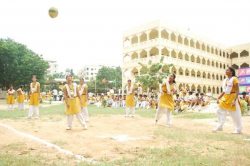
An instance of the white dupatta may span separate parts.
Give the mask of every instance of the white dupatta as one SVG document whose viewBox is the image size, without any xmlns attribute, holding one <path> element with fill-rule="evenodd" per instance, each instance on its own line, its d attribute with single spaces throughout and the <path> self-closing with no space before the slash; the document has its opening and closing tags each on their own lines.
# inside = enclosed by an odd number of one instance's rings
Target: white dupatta
<svg viewBox="0 0 250 166">
<path fill-rule="evenodd" d="M 128 86 L 126 87 L 127 93 L 128 95 L 132 94 L 133 89 L 133 85 L 131 85 L 130 90 L 128 90 Z"/>
<path fill-rule="evenodd" d="M 167 93 L 168 94 L 172 94 L 173 95 L 173 91 L 177 90 L 176 84 L 174 84 L 174 87 L 172 92 L 171 92 L 169 81 L 166 81 Z"/>
<path fill-rule="evenodd" d="M 223 92 L 226 94 L 230 94 L 233 86 L 233 81 L 235 77 L 231 77 L 231 78 L 229 81 L 228 78 L 224 79 L 223 84 Z"/>
<path fill-rule="evenodd" d="M 31 93 L 35 93 L 37 89 L 38 82 L 36 82 L 36 84 L 34 88 L 33 89 L 33 84 L 32 82 L 30 86 L 31 90 Z"/>
<path fill-rule="evenodd" d="M 81 87 L 80 85 L 81 89 L 79 92 L 80 95 L 82 95 L 84 90 L 86 86 L 86 84 L 83 84 Z"/>
<path fill-rule="evenodd" d="M 77 89 L 76 85 L 77 87 L 76 83 L 73 83 L 74 92 L 71 94 L 68 84 L 65 84 L 69 98 L 72 99 L 75 97 L 76 97 L 76 89 Z M 73 98 L 72 96 L 73 94 Z"/>
<path fill-rule="evenodd" d="M 8 95 L 13 95 L 15 91 L 14 89 L 10 90 L 9 88 L 8 92 Z"/>
</svg>

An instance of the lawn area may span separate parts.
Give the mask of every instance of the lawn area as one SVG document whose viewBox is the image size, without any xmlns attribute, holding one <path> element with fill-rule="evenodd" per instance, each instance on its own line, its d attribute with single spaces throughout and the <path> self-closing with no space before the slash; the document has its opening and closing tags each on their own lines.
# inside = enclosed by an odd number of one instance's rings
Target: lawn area
<svg viewBox="0 0 250 166">
<path fill-rule="evenodd" d="M 44 138 L 48 141 L 65 149 L 71 150 L 88 158 L 92 158 L 100 164 L 96 165 L 109 166 L 125 165 L 134 166 L 193 166 L 207 165 L 214 166 L 220 165 L 224 166 L 233 165 L 237 166 L 239 165 L 246 166 L 250 164 L 250 141 L 245 141 L 245 139 L 250 139 L 249 131 L 250 123 L 250 117 L 244 117 L 244 134 L 240 135 L 235 135 L 229 134 L 233 127 L 231 119 L 227 120 L 228 125 L 225 131 L 218 133 L 211 133 L 212 124 L 216 121 L 216 114 L 208 113 L 182 113 L 173 115 L 173 127 L 169 128 L 165 126 L 165 116 L 161 121 L 159 125 L 154 125 L 153 122 L 156 110 L 152 109 L 137 109 L 135 118 L 125 118 L 125 108 L 109 108 L 97 107 L 92 105 L 88 106 L 89 113 L 91 118 L 88 123 L 89 129 L 86 131 L 79 130 L 78 122 L 74 121 L 74 128 L 70 133 L 65 131 L 66 118 L 64 112 L 65 108 L 64 104 L 52 105 L 43 103 L 40 108 L 40 120 L 23 120 L 27 115 L 27 111 L 10 111 L 0 110 L 0 122 L 7 123 L 20 131 L 28 132 L 40 138 Z M 49 154 L 42 144 L 34 150 L 31 150 L 34 146 L 24 138 L 16 139 L 12 137 L 19 137 L 10 132 L 5 131 L 0 144 L 0 166 L 11 165 L 23 166 L 54 165 L 62 166 L 73 165 L 82 166 L 93 165 L 86 162 L 76 162 L 75 158 L 62 156 L 51 149 Z M 118 136 L 120 135 L 126 135 L 139 140 L 132 140 L 124 142 L 117 141 L 113 136 Z M 110 135 L 110 138 L 98 138 L 104 135 Z M 14 139 L 4 144 L 4 140 L 8 140 L 8 138 Z M 25 149 L 25 154 L 19 154 Z M 72 137 L 72 140 L 67 139 Z"/>
</svg>

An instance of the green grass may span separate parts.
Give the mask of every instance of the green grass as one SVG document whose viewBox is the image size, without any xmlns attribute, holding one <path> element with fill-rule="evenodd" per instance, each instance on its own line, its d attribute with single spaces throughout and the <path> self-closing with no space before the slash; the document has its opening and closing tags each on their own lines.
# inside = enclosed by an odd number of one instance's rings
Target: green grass
<svg viewBox="0 0 250 166">
<path fill-rule="evenodd" d="M 136 156 L 135 159 L 131 159 L 123 158 L 119 160 L 116 160 L 112 162 L 105 164 L 102 165 L 106 166 L 121 165 L 138 166 L 142 166 L 140 165 L 147 166 L 163 166 L 161 165 L 168 166 L 185 166 L 190 165 L 194 166 L 207 165 L 221 165 L 221 163 L 220 159 L 216 159 L 211 156 L 202 157 L 202 156 L 190 154 L 186 149 L 180 146 L 173 146 L 175 147 L 162 148 L 164 149 L 154 148 L 152 149 L 148 148 L 140 150 L 139 153 L 133 154 Z"/>
<path fill-rule="evenodd" d="M 215 118 L 218 116 L 214 113 L 199 113 L 201 114 L 197 113 L 190 113 L 188 114 L 177 114 L 177 116 L 175 117 L 179 118 L 194 119 L 208 119 Z"/>
<path fill-rule="evenodd" d="M 128 149 L 123 153 L 129 153 L 134 157 L 130 158 L 124 157 L 118 160 L 112 160 L 104 158 L 99 160 L 101 166 L 114 166 L 118 165 L 141 166 L 159 166 L 164 165 L 179 166 L 222 165 L 248 165 L 250 162 L 250 142 L 244 141 L 243 140 L 247 135 L 234 135 L 223 133 L 215 133 L 198 130 L 190 130 L 173 127 L 168 128 L 159 126 L 154 132 L 154 137 L 163 141 L 162 146 L 144 148 L 141 148 L 136 151 Z M 54 162 L 48 161 L 43 157 L 39 155 L 35 157 L 30 154 L 21 155 L 17 155 L 10 153 L 5 153 L 5 151 L 20 151 L 25 148 L 23 142 L 19 143 L 11 144 L 1 147 L 4 151 L 0 151 L 0 166 L 5 165 L 28 165 L 26 166 L 33 165 L 71 165 L 63 163 L 62 159 L 58 159 Z M 49 107 L 40 107 L 40 112 L 41 118 L 46 117 L 45 120 L 54 121 L 58 121 L 65 117 L 65 108 L 64 103 L 60 105 L 52 105 Z M 108 107 L 108 108 L 98 107 L 91 105 L 87 107 L 91 116 L 100 116 L 125 115 L 125 108 L 120 108 L 116 109 Z M 7 118 L 21 120 L 23 119 L 19 117 L 27 117 L 27 111 L 16 111 L 10 112 L 4 111 L 0 111 L 0 119 Z M 184 114 L 173 115 L 177 118 L 198 119 L 207 119 L 216 118 L 216 114 L 203 114 L 196 113 Z M 152 109 L 137 109 L 136 114 L 146 118 L 154 118 L 155 116 L 156 110 Z M 67 142 L 55 139 L 53 143 L 60 146 L 67 145 Z M 92 165 L 84 162 L 76 163 L 73 165 L 86 166 Z M 123 150 L 119 146 L 114 147 L 114 151 L 118 153 Z M 92 158 L 92 154 L 85 152 L 84 156 Z M 74 161 L 74 159 L 66 161 L 69 162 Z"/>
</svg>

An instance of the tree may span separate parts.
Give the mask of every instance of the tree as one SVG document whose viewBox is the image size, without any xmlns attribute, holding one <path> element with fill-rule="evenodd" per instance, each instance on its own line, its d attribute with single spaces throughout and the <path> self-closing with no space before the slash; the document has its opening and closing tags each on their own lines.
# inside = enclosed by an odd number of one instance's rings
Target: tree
<svg viewBox="0 0 250 166">
<path fill-rule="evenodd" d="M 97 91 L 98 93 L 102 92 L 106 92 L 106 90 L 112 87 L 117 91 L 122 85 L 122 74 L 121 67 L 116 67 L 115 69 L 108 67 L 103 66 L 98 72 L 96 76 L 96 83 Z M 101 82 L 104 78 L 106 81 L 106 83 L 105 84 Z M 112 80 L 112 83 L 109 83 L 109 81 L 111 82 Z"/>
<path fill-rule="evenodd" d="M 29 49 L 24 45 L 16 42 L 11 39 L 0 39 L 0 87 L 4 88 L 8 88 L 11 84 L 16 88 L 18 88 L 21 84 L 24 85 L 26 90 L 29 88 L 29 85 L 31 81 L 32 75 L 36 75 L 38 80 L 42 85 L 45 79 L 44 77 L 47 72 L 47 70 L 49 66 L 48 62 L 44 61 L 41 55 L 40 56 Z"/>
<path fill-rule="evenodd" d="M 68 74 L 72 74 L 70 75 L 75 76 L 73 70 L 74 69 L 71 69 L 67 68 L 65 72 L 66 72 L 66 76 Z"/>
<path fill-rule="evenodd" d="M 53 78 L 65 78 L 65 74 L 62 72 L 58 73 L 54 73 L 53 75 Z"/>
<path fill-rule="evenodd" d="M 152 62 L 151 59 L 148 63 L 148 65 L 143 64 L 139 62 L 139 63 L 142 67 L 141 75 L 135 77 L 136 81 L 137 82 L 141 83 L 143 87 L 146 87 L 148 91 L 148 88 L 156 88 L 158 84 L 163 82 L 163 79 L 168 78 L 166 77 L 170 74 L 169 69 L 169 68 L 174 65 L 170 64 L 165 64 L 163 63 L 164 57 L 163 55 L 160 60 L 160 62 L 151 64 L 153 63 Z"/>
</svg>

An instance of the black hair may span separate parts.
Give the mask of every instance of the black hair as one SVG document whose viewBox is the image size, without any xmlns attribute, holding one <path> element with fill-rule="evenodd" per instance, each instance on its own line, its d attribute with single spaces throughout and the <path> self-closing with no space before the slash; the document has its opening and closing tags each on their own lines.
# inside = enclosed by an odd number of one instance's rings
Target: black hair
<svg viewBox="0 0 250 166">
<path fill-rule="evenodd" d="M 142 97 L 142 94 L 138 95 L 141 97 Z"/>
<path fill-rule="evenodd" d="M 198 93 L 194 94 L 197 96 L 200 94 Z"/>
<path fill-rule="evenodd" d="M 84 78 L 82 77 L 79 79 L 84 81 Z"/>
<path fill-rule="evenodd" d="M 235 69 L 232 67 L 228 67 L 228 69 L 232 72 L 232 76 L 233 78 L 236 74 L 235 73 Z"/>
<path fill-rule="evenodd" d="M 179 94 L 175 95 L 178 97 L 179 97 Z"/>
<path fill-rule="evenodd" d="M 202 95 L 204 95 L 204 93 L 199 94 Z"/>
<path fill-rule="evenodd" d="M 192 95 L 194 93 L 191 91 L 187 92 Z"/>
<path fill-rule="evenodd" d="M 173 83 L 176 83 L 175 79 L 176 77 L 177 76 L 173 73 L 170 74 L 173 75 L 174 78 Z"/>
<path fill-rule="evenodd" d="M 9 88 L 14 86 L 10 85 L 9 84 Z"/>
<path fill-rule="evenodd" d="M 242 95 L 246 95 L 246 92 L 242 92 Z"/>
<path fill-rule="evenodd" d="M 72 77 L 72 75 L 71 74 L 67 74 L 66 76 L 66 80 L 68 77 Z"/>
<path fill-rule="evenodd" d="M 21 85 L 20 84 L 20 88 L 23 88 L 25 86 Z"/>
</svg>

